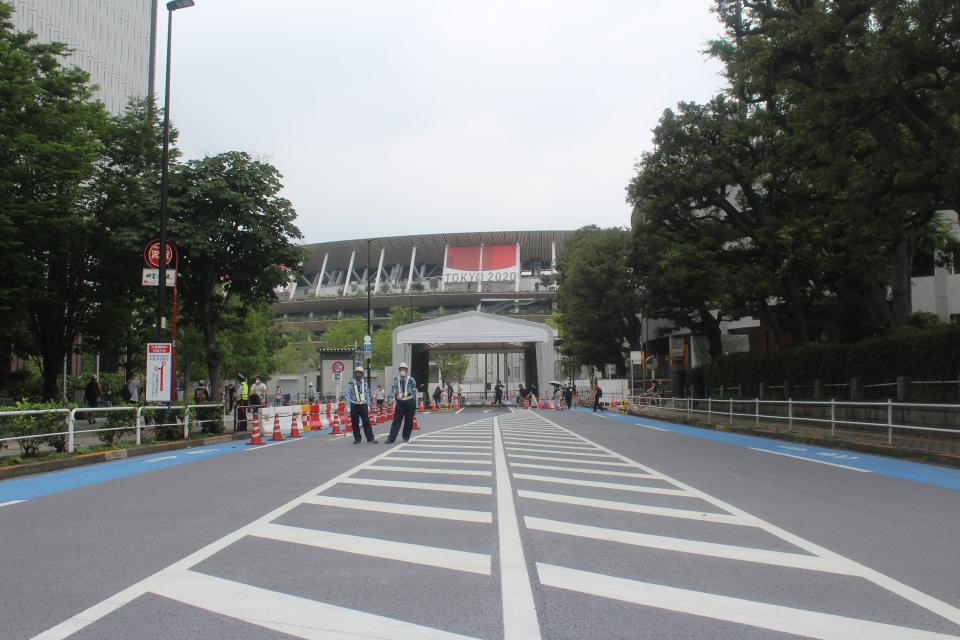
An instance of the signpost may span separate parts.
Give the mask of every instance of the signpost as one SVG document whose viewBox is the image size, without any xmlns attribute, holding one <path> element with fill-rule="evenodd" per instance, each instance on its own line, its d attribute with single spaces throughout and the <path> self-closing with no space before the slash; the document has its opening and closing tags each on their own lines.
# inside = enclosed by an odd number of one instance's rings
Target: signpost
<svg viewBox="0 0 960 640">
<path fill-rule="evenodd" d="M 152 268 L 146 267 L 142 269 L 142 279 L 141 284 L 144 286 L 153 286 L 155 287 L 159 285 L 159 268 Z M 167 269 L 165 272 L 166 285 L 169 289 L 175 287 L 177 273 L 175 269 Z"/>
<path fill-rule="evenodd" d="M 337 382 L 337 400 L 339 401 L 341 393 L 341 379 L 345 366 L 343 362 L 339 360 L 333 362 L 331 368 L 333 375 L 333 380 Z"/>
<path fill-rule="evenodd" d="M 175 357 L 177 314 L 177 271 L 179 267 L 179 256 L 174 246 L 170 243 L 166 243 L 163 258 L 164 287 L 160 295 L 165 295 L 166 288 L 172 288 L 173 301 L 171 343 L 156 343 L 148 346 L 147 385 L 146 401 L 172 402 L 176 397 L 173 390 L 176 384 L 175 369 Z M 157 240 L 152 240 L 146 244 L 143 255 L 146 267 L 142 269 L 141 285 L 159 287 L 161 267 L 161 243 Z M 154 372 L 150 360 L 150 346 L 167 347 L 166 361 L 157 373 Z M 157 397 L 151 397 L 149 383 L 156 375 L 161 376 L 157 381 Z M 165 317 L 158 318 L 161 325 L 157 328 L 162 340 L 165 326 Z M 157 351 L 158 358 L 161 352 Z"/>
<path fill-rule="evenodd" d="M 148 343 L 146 357 L 146 402 L 171 402 L 171 374 L 173 363 L 173 352 L 171 343 Z"/>
</svg>

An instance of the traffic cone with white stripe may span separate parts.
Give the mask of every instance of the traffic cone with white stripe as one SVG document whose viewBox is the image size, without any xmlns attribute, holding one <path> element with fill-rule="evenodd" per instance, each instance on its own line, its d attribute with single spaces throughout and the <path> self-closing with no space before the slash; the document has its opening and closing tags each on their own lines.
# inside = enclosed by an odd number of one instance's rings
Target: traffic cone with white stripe
<svg viewBox="0 0 960 640">
<path fill-rule="evenodd" d="M 412 430 L 419 430 L 420 428 L 418 424 L 418 420 L 416 416 L 417 415 L 414 415 L 412 423 Z"/>
<path fill-rule="evenodd" d="M 334 413 L 332 419 L 332 428 L 331 435 L 340 435 L 344 432 L 341 430 L 341 425 L 339 415 L 338 413 Z"/>
<path fill-rule="evenodd" d="M 261 435 L 260 424 L 258 416 L 254 415 L 253 422 L 253 429 L 250 441 L 245 444 L 249 445 L 262 445 L 263 443 Z"/>
<path fill-rule="evenodd" d="M 302 437 L 298 426 L 296 414 L 291 413 L 291 431 L 289 437 L 292 438 L 297 438 Z"/>
<path fill-rule="evenodd" d="M 280 441 L 284 440 L 281 430 L 279 418 L 279 413 L 275 413 L 275 419 L 274 424 L 273 435 L 270 441 Z"/>
</svg>

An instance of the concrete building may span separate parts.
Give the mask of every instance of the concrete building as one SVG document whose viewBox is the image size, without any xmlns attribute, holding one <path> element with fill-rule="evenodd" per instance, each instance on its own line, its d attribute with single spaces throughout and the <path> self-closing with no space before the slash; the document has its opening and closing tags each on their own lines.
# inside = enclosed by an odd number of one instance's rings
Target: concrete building
<svg viewBox="0 0 960 640">
<path fill-rule="evenodd" d="M 112 113 L 121 113 L 130 98 L 147 96 L 151 45 L 153 0 L 12 0 L 14 27 L 21 31 L 33 31 L 42 42 L 63 42 L 75 50 L 65 61 L 89 72 L 91 82 L 99 87 L 96 96 Z"/>
</svg>

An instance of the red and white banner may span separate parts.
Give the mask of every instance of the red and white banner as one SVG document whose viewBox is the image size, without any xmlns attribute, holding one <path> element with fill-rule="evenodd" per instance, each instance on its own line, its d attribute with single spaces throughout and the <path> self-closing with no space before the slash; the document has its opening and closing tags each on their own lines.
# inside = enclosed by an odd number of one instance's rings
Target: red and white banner
<svg viewBox="0 0 960 640">
<path fill-rule="evenodd" d="M 172 357 L 172 345 L 168 343 L 148 343 L 146 358 L 147 362 L 146 373 L 146 402 L 171 402 L 171 374 L 173 362 Z"/>
<path fill-rule="evenodd" d="M 478 247 L 446 247 L 443 275 L 443 285 L 453 284 L 476 283 L 482 287 L 482 283 L 518 283 L 520 274 L 520 246 L 516 245 L 485 245 Z"/>
</svg>

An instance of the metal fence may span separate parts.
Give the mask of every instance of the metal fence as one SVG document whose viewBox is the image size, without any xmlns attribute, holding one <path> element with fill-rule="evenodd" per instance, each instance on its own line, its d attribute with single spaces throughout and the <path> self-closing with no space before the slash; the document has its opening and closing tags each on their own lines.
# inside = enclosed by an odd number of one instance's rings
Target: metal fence
<svg viewBox="0 0 960 640">
<path fill-rule="evenodd" d="M 809 424 L 829 428 L 830 436 L 836 436 L 837 427 L 845 427 L 864 432 L 885 434 L 887 443 L 892 445 L 895 432 L 922 433 L 946 437 L 960 435 L 960 404 L 900 403 L 889 400 L 882 402 L 867 402 L 787 400 L 688 398 L 656 398 L 649 405 L 652 409 L 684 414 L 689 420 L 695 415 L 705 416 L 708 421 L 727 419 L 731 425 L 737 418 L 759 427 L 761 421 L 782 424 L 790 431 L 797 425 Z"/>
<path fill-rule="evenodd" d="M 77 435 L 114 431 L 134 431 L 136 444 L 142 444 L 142 432 L 147 428 L 182 427 L 183 438 L 188 440 L 191 426 L 212 421 L 197 418 L 195 410 L 218 407 L 222 410 L 223 404 L 204 404 L 161 406 L 149 405 L 131 406 L 62 408 L 58 409 L 11 411 L 0 411 L 0 421 L 28 416 L 63 415 L 63 427 L 60 431 L 44 432 L 33 431 L 24 435 L 8 436 L 0 437 L 0 443 L 39 439 L 55 438 L 61 436 L 66 438 L 65 450 L 70 453 L 75 452 Z M 134 424 L 117 427 L 110 427 L 91 424 L 86 429 L 78 428 L 78 414 L 85 416 L 112 412 L 125 412 L 134 414 Z M 155 412 L 167 412 L 166 416 L 174 416 L 174 422 L 147 422 L 147 416 Z"/>
</svg>

